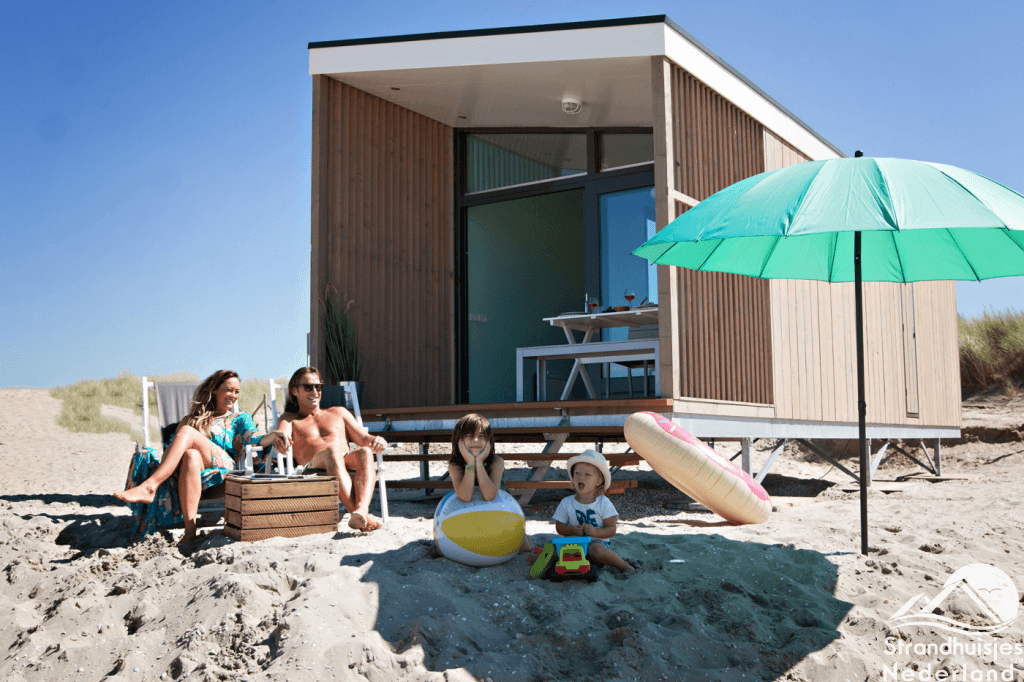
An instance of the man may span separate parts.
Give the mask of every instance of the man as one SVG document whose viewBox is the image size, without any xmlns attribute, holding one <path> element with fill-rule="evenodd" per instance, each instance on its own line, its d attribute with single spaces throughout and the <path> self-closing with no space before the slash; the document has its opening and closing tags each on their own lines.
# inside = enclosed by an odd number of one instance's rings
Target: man
<svg viewBox="0 0 1024 682">
<path fill-rule="evenodd" d="M 344 407 L 320 408 L 323 385 L 318 370 L 312 367 L 303 367 L 296 371 L 289 381 L 285 412 L 279 420 L 279 430 L 284 433 L 296 463 L 308 469 L 324 469 L 339 480 L 339 500 L 350 513 L 348 526 L 369 533 L 382 527 L 380 520 L 370 515 L 368 511 L 375 482 L 374 453 L 383 452 L 388 443 L 382 438 L 373 436 L 364 428 L 359 425 L 353 415 Z M 349 452 L 349 442 L 358 446 Z"/>
</svg>

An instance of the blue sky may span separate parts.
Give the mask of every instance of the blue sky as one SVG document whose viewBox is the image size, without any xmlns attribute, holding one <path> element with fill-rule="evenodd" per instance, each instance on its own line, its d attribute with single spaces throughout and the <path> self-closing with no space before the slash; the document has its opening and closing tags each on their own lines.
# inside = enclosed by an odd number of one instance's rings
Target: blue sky
<svg viewBox="0 0 1024 682">
<path fill-rule="evenodd" d="M 843 151 L 944 162 L 980 173 L 1024 192 L 1024 83 L 1023 2 L 589 2 L 444 2 L 373 3 L 177 2 L 22 3 L 5 6 L 0 35 L 0 386 L 47 387 L 117 375 L 122 370 L 151 375 L 190 370 L 202 376 L 226 366 L 248 377 L 280 376 L 304 363 L 309 316 L 309 271 L 311 96 L 307 43 L 314 41 L 659 14 L 665 13 Z M 1022 277 L 958 285 L 958 308 L 964 316 L 1021 307 Z"/>
</svg>

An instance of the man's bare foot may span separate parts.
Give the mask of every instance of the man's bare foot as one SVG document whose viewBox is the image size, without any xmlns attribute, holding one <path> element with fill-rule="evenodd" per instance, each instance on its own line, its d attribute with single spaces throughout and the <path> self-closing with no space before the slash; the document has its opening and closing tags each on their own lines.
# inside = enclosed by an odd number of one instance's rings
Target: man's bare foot
<svg viewBox="0 0 1024 682">
<path fill-rule="evenodd" d="M 150 486 L 145 483 L 140 485 L 123 491 L 113 493 L 116 498 L 127 503 L 151 503 L 155 496 L 156 490 L 156 486 Z"/>
<path fill-rule="evenodd" d="M 381 528 L 383 523 L 368 513 L 358 512 L 352 512 L 348 522 L 348 526 L 353 529 L 359 530 L 363 532 L 371 532 Z"/>
</svg>

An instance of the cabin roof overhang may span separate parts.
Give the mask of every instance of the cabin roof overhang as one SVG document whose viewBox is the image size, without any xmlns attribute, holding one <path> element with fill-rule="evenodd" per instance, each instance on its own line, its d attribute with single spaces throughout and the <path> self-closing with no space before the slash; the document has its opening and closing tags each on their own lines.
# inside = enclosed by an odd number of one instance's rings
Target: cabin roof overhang
<svg viewBox="0 0 1024 682">
<path fill-rule="evenodd" d="M 649 127 L 653 124 L 651 56 L 667 57 L 812 159 L 833 158 L 843 153 L 666 16 L 659 16 L 309 43 L 310 75 L 325 75 L 450 126 L 464 128 L 521 127 Z M 581 100 L 584 104 L 579 114 L 563 113 L 561 103 L 566 96 Z"/>
</svg>

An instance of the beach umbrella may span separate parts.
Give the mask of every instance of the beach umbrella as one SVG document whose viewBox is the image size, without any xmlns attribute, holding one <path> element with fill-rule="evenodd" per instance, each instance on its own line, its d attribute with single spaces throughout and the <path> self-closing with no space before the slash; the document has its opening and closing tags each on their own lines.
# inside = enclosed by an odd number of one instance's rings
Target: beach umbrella
<svg viewBox="0 0 1024 682">
<path fill-rule="evenodd" d="M 804 162 L 742 180 L 705 199 L 678 217 L 633 253 L 656 264 L 675 265 L 695 270 L 733 273 L 768 279 L 801 279 L 855 283 L 856 337 L 858 387 L 862 553 L 868 553 L 866 473 L 869 469 L 864 376 L 862 281 L 911 282 L 929 280 L 978 280 L 1024 274 L 1024 196 L 982 176 L 951 166 L 900 159 L 863 157 L 858 151 L 856 157 Z"/>
</svg>

